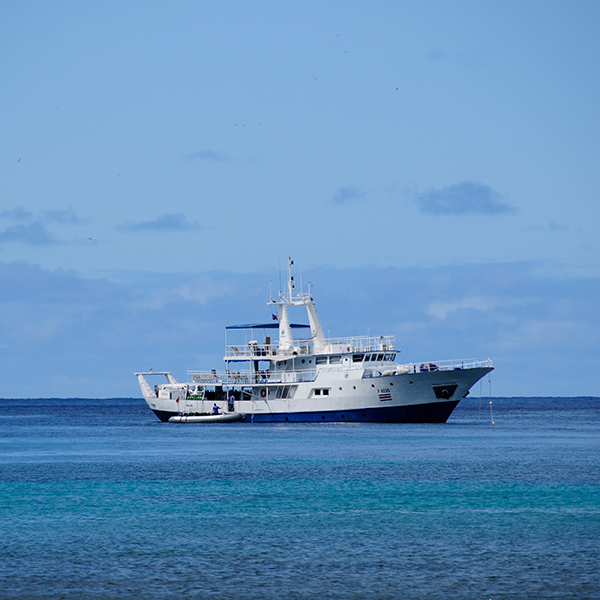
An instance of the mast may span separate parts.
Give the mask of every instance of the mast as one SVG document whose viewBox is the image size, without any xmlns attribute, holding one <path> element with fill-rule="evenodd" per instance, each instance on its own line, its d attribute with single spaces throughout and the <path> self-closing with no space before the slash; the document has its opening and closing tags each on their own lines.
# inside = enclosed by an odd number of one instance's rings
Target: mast
<svg viewBox="0 0 600 600">
<path fill-rule="evenodd" d="M 305 293 L 301 291 L 295 295 L 295 282 L 292 271 L 293 260 L 288 256 L 288 272 L 287 293 L 279 291 L 279 301 L 270 300 L 269 304 L 279 305 L 279 349 L 285 353 L 291 353 L 294 349 L 294 345 L 288 311 L 288 306 L 305 306 L 307 310 L 313 345 L 313 350 L 316 355 L 325 352 L 327 348 L 327 342 L 319 320 L 313 300 L 309 292 Z"/>
</svg>

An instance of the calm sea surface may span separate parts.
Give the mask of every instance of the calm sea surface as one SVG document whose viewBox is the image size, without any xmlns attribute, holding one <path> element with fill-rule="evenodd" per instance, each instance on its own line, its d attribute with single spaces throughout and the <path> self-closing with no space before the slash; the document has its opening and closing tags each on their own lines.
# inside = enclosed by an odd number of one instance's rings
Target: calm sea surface
<svg viewBox="0 0 600 600">
<path fill-rule="evenodd" d="M 491 599 L 600 598 L 600 398 L 493 399 L 493 425 L 488 398 L 463 400 L 446 425 L 334 424 L 255 425 L 245 424 L 161 424 L 140 400 L 0 400 L 0 599 L 256 598 Z"/>
</svg>

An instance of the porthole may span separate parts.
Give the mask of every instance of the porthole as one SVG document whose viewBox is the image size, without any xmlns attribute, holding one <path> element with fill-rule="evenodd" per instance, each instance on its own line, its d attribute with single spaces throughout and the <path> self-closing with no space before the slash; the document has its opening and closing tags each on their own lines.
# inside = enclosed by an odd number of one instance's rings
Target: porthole
<svg viewBox="0 0 600 600">
<path fill-rule="evenodd" d="M 322 420 L 325 420 L 325 416 L 323 414 L 322 416 Z"/>
<path fill-rule="evenodd" d="M 289 421 L 289 418 L 287 417 L 284 419 L 287 421 Z"/>
</svg>

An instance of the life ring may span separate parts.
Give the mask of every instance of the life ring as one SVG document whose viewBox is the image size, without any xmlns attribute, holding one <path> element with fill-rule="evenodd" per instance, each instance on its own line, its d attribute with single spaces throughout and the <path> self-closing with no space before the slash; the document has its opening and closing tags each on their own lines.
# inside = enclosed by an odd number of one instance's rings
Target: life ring
<svg viewBox="0 0 600 600">
<path fill-rule="evenodd" d="M 260 394 L 262 398 L 265 398 L 267 394 L 267 390 L 264 388 L 262 388 Z"/>
</svg>

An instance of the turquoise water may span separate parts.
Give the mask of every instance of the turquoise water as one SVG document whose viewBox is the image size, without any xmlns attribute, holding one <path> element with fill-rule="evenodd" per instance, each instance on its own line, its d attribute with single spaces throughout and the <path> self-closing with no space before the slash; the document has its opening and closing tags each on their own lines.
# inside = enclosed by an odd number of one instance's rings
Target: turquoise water
<svg viewBox="0 0 600 600">
<path fill-rule="evenodd" d="M 334 424 L 255 425 L 244 424 L 178 425 L 159 423 L 141 400 L 0 400 L 0 597 L 85 599 L 150 598 L 475 598 L 600 598 L 600 398 L 540 399 L 495 399 L 492 425 L 487 400 L 464 399 L 446 425 Z"/>
</svg>

